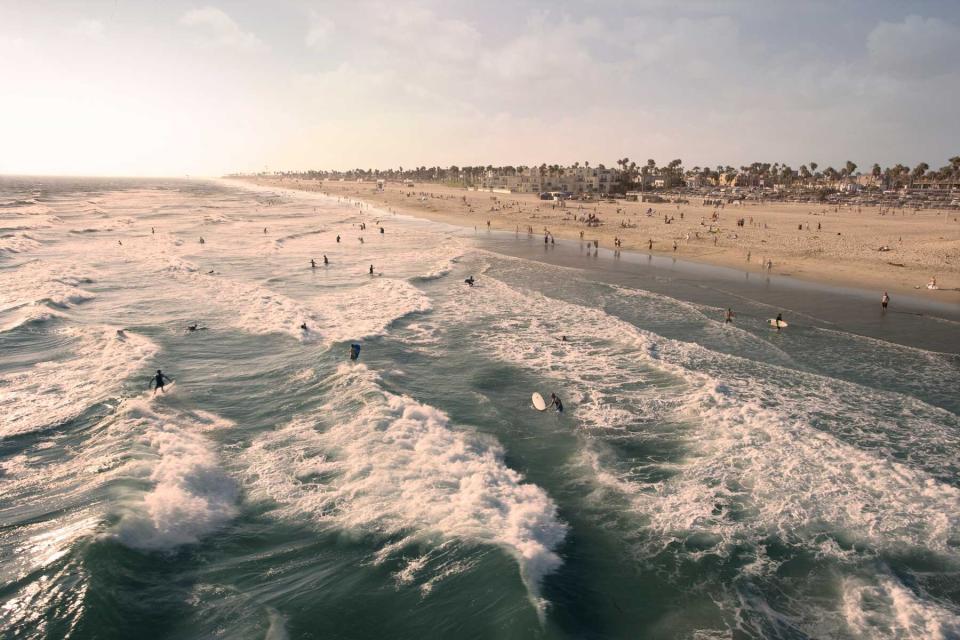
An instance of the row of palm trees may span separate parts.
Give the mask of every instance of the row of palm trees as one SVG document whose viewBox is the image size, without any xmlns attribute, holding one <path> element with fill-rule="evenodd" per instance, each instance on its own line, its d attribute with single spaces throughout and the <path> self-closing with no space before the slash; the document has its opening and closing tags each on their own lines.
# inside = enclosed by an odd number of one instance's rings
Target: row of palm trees
<svg viewBox="0 0 960 640">
<path fill-rule="evenodd" d="M 667 184 L 678 185 L 690 180 L 693 176 L 717 184 L 724 178 L 728 181 L 738 175 L 747 177 L 750 184 L 815 186 L 835 183 L 857 175 L 858 164 L 848 160 L 839 169 L 829 166 L 822 170 L 817 162 L 809 162 L 796 169 L 785 163 L 766 163 L 756 162 L 736 168 L 729 165 L 697 167 L 685 171 L 681 159 L 675 159 L 660 167 L 653 158 L 640 165 L 625 157 L 616 160 L 616 178 L 611 185 L 614 190 L 631 190 L 639 183 L 643 185 L 649 184 L 651 178 L 667 178 Z M 331 171 L 313 170 L 302 172 L 289 172 L 284 175 L 314 179 L 411 180 L 421 182 L 444 182 L 469 186 L 476 185 L 489 172 L 510 176 L 522 173 L 537 173 L 540 177 L 564 175 L 571 170 L 580 170 L 582 163 L 576 162 L 570 167 L 544 163 L 535 167 L 506 165 L 430 167 L 422 166 L 412 168 L 368 169 L 357 168 L 344 171 Z M 925 181 L 960 181 L 960 155 L 949 158 L 947 165 L 932 171 L 928 163 L 922 162 L 911 168 L 903 163 L 884 168 L 875 162 L 868 173 L 886 188 L 895 188 Z M 605 164 L 597 164 L 595 170 L 607 171 Z M 592 166 L 586 160 L 581 167 L 588 169 Z"/>
</svg>

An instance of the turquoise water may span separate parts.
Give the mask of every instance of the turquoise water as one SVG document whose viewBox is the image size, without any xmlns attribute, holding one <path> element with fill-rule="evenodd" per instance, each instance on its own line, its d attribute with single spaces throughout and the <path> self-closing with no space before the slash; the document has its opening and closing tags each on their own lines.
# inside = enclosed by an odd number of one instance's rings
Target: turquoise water
<svg viewBox="0 0 960 640">
<path fill-rule="evenodd" d="M 11 638 L 952 638 L 960 636 L 960 394 L 956 310 L 897 304 L 886 317 L 857 293 L 801 287 L 639 256 L 590 253 L 575 242 L 547 249 L 524 234 L 487 234 L 411 220 L 335 199 L 202 181 L 3 179 L 0 184 L 0 625 Z M 536 413 L 530 406 L 531 391 L 560 394 L 567 411 Z M 147 384 L 160 367 L 176 384 L 153 396 Z M 779 335 L 765 323 L 780 310 L 792 325 Z M 721 311 L 734 303 L 736 324 L 724 326 Z M 364 345 L 357 363 L 346 357 L 352 341 Z"/>
</svg>

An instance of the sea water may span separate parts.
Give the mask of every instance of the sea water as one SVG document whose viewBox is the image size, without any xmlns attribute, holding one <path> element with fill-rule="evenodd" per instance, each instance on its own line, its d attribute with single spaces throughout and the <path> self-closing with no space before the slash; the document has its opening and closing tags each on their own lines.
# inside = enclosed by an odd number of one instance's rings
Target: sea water
<svg viewBox="0 0 960 640">
<path fill-rule="evenodd" d="M 960 349 L 957 310 L 896 300 L 886 316 L 865 294 L 717 270 L 639 254 L 616 254 L 570 241 L 544 247 L 536 234 L 479 232 L 410 219 L 348 200 L 216 181 L 5 178 L 0 181 L 0 637 L 46 638 L 960 638 Z M 533 411 L 531 392 L 561 396 L 565 413 Z M 176 382 L 156 395 L 148 387 L 157 368 Z M 791 325 L 779 334 L 766 323 L 780 311 Z M 363 344 L 358 361 L 348 359 L 351 343 Z M 739 314 L 731 325 L 722 321 L 729 305 Z"/>
</svg>

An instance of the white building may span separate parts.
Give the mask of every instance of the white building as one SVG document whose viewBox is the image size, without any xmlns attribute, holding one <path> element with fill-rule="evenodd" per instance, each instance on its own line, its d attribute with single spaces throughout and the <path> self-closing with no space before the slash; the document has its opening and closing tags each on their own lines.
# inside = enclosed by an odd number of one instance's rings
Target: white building
<svg viewBox="0 0 960 640">
<path fill-rule="evenodd" d="M 557 191 L 572 193 L 607 193 L 619 177 L 619 172 L 611 169 L 575 166 L 560 168 L 559 170 L 547 169 L 543 170 L 539 167 L 522 167 L 512 172 L 507 173 L 489 169 L 482 177 L 479 185 L 481 189 L 506 189 L 513 192 L 534 193 Z"/>
</svg>

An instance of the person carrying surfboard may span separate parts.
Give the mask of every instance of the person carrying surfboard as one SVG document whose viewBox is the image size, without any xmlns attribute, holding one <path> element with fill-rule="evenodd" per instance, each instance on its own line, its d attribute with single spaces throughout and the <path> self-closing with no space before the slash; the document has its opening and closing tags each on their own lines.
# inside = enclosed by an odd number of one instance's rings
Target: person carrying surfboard
<svg viewBox="0 0 960 640">
<path fill-rule="evenodd" d="M 782 313 L 778 313 L 778 314 L 775 321 L 777 332 L 781 332 L 781 326 L 783 322 L 782 315 Z"/>
</svg>

